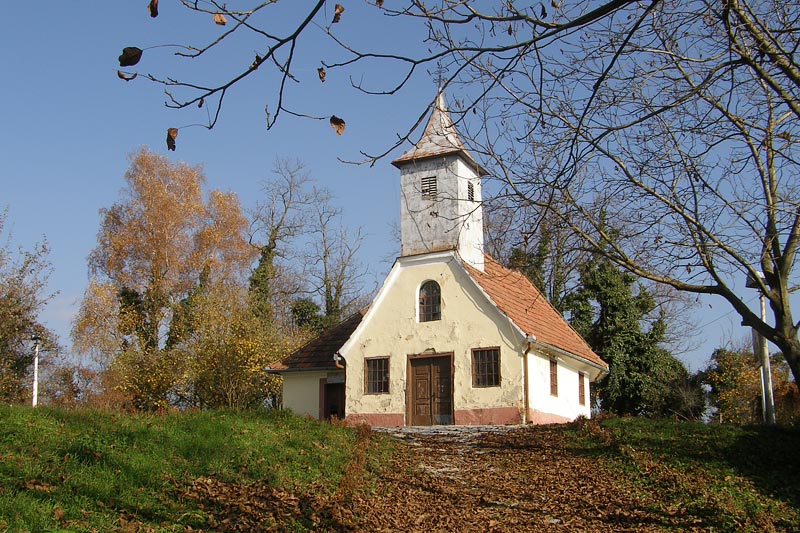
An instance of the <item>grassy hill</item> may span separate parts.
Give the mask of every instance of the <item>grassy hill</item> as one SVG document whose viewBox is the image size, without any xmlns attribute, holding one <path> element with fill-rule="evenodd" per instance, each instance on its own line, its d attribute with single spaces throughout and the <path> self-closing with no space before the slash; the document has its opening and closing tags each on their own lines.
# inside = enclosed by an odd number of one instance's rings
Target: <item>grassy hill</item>
<svg viewBox="0 0 800 533">
<path fill-rule="evenodd" d="M 800 431 L 777 428 L 747 428 L 628 419 L 593 421 L 512 432 L 466 445 L 476 458 L 474 472 L 454 470 L 449 475 L 460 476 L 461 487 L 422 464 L 432 456 L 411 444 L 399 443 L 364 429 L 325 424 L 279 412 L 262 413 L 205 411 L 184 413 L 123 415 L 115 413 L 0 406 L 0 532 L 85 531 L 153 532 L 369 529 L 413 508 L 412 524 L 449 491 L 453 492 L 451 522 L 460 511 L 467 523 L 479 512 L 499 512 L 493 531 L 509 531 L 502 519 L 516 509 L 530 525 L 543 506 L 521 494 L 532 485 L 531 457 L 538 458 L 547 473 L 545 458 L 558 451 L 563 471 L 586 472 L 589 463 L 592 476 L 576 476 L 575 488 L 602 494 L 602 519 L 590 508 L 585 524 L 601 524 L 583 531 L 617 530 L 615 520 L 627 520 L 628 531 L 737 531 L 800 531 Z M 474 509 L 466 508 L 467 492 L 485 477 L 489 491 L 503 486 L 522 500 L 507 510 L 485 503 L 497 498 L 486 492 L 475 496 Z M 547 489 L 551 513 L 567 479 L 556 474 Z M 557 531 L 572 512 L 579 519 L 573 500 L 567 500 L 551 530 Z M 449 454 L 466 470 L 463 450 L 445 450 L 445 444 L 429 441 L 431 448 Z M 432 491 L 415 499 L 413 489 L 429 484 Z M 486 465 L 494 460 L 489 478 Z M 599 481 L 603 487 L 584 486 Z"/>
<path fill-rule="evenodd" d="M 357 432 L 339 425 L 322 424 L 280 412 L 263 413 L 205 411 L 186 413 L 124 415 L 115 413 L 1 406 L 0 411 L 0 531 L 186 531 L 217 528 L 222 521 L 237 516 L 236 505 L 248 505 L 249 495 L 273 502 L 262 505 L 261 518 L 304 530 L 312 526 L 313 502 L 300 502 L 303 496 L 323 499 L 338 486 L 359 442 Z"/>
</svg>

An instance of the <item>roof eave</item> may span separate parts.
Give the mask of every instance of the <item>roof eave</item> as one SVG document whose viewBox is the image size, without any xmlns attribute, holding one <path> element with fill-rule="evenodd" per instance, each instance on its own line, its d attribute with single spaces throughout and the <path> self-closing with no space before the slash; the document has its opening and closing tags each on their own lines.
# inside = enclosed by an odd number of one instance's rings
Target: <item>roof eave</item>
<svg viewBox="0 0 800 533">
<path fill-rule="evenodd" d="M 534 340 L 533 344 L 547 352 L 551 352 L 553 355 L 557 355 L 572 359 L 589 366 L 599 371 L 595 381 L 601 379 L 610 372 L 607 364 L 604 366 L 594 362 L 584 357 L 562 349 L 542 341 Z"/>
<path fill-rule="evenodd" d="M 480 177 L 487 176 L 488 172 L 479 164 L 472 157 L 466 150 L 455 148 L 451 150 L 434 153 L 426 153 L 419 155 L 408 155 L 404 154 L 390 163 L 399 169 L 403 166 L 425 160 L 450 155 L 459 155 L 469 166 L 473 168 Z"/>
<path fill-rule="evenodd" d="M 341 370 L 335 366 L 331 366 L 327 367 L 305 368 L 296 368 L 278 369 L 266 368 L 265 373 L 279 375 L 287 373 L 310 372 L 318 371 L 319 372 L 327 372 Z"/>
</svg>

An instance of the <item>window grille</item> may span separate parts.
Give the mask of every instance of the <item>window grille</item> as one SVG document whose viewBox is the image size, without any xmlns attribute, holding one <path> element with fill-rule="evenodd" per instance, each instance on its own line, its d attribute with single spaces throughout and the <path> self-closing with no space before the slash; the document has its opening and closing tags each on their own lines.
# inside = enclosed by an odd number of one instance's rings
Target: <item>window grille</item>
<svg viewBox="0 0 800 533">
<path fill-rule="evenodd" d="M 499 348 L 492 348 L 488 349 L 472 349 L 472 361 L 473 387 L 491 387 L 500 385 Z"/>
<path fill-rule="evenodd" d="M 558 396 L 558 365 L 556 359 L 550 359 L 550 392 L 552 396 Z"/>
<path fill-rule="evenodd" d="M 441 320 L 441 297 L 440 288 L 437 282 L 433 281 L 427 281 L 421 286 L 419 294 L 419 321 L 422 322 Z"/>
<path fill-rule="evenodd" d="M 365 389 L 368 394 L 383 394 L 389 392 L 389 361 L 388 357 L 382 357 L 378 358 L 365 359 L 366 364 L 365 375 L 366 385 Z"/>
</svg>

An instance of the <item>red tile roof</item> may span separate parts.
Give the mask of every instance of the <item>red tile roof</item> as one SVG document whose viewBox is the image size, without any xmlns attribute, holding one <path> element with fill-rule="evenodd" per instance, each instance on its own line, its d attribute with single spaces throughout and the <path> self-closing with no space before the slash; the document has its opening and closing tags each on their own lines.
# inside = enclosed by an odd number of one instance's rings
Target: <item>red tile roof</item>
<svg viewBox="0 0 800 533">
<path fill-rule="evenodd" d="M 485 265 L 483 273 L 465 263 L 466 270 L 493 301 L 497 307 L 513 321 L 525 334 L 532 335 L 540 342 L 570 353 L 608 370 L 608 365 L 600 358 L 537 289 L 528 278 L 519 272 L 507 269 L 489 256 L 485 256 Z"/>
<path fill-rule="evenodd" d="M 345 343 L 361 322 L 366 312 L 366 308 L 346 319 L 337 325 L 328 329 L 281 361 L 270 366 L 270 370 L 279 371 L 308 370 L 331 370 L 336 368 L 334 361 L 334 355 Z"/>
</svg>

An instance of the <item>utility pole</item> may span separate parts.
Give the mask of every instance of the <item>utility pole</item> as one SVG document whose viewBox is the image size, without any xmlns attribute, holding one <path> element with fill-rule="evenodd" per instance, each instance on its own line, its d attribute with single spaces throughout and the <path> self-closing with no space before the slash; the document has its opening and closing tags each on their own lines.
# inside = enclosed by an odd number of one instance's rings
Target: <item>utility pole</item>
<svg viewBox="0 0 800 533">
<path fill-rule="evenodd" d="M 41 338 L 37 335 L 33 335 L 31 339 L 34 343 L 34 371 L 33 384 L 32 403 L 32 407 L 36 408 L 38 401 L 38 373 L 39 351 Z"/>
<path fill-rule="evenodd" d="M 766 339 L 752 328 L 752 336 L 754 355 L 761 374 L 762 404 L 763 421 L 769 425 L 776 425 L 774 399 L 771 372 L 771 367 Z M 766 307 L 765 294 L 760 288 L 757 282 L 748 275 L 746 286 L 750 288 L 759 288 L 760 314 L 762 322 L 766 322 Z M 763 274 L 759 271 L 758 275 L 763 281 Z"/>
</svg>

